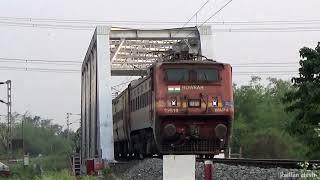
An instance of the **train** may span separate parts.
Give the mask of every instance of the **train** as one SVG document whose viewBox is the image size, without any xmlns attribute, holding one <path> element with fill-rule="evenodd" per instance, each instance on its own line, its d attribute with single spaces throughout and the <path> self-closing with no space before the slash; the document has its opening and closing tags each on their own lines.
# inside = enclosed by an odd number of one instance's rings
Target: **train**
<svg viewBox="0 0 320 180">
<path fill-rule="evenodd" d="M 147 75 L 138 79 L 131 81 L 127 87 L 112 100 L 113 125 L 114 153 L 116 159 L 124 158 L 130 156 L 135 156 L 141 158 L 155 155 L 176 154 L 189 154 L 202 155 L 208 157 L 212 157 L 222 152 L 227 152 L 230 141 L 234 112 L 232 81 L 232 68 L 230 64 L 215 61 L 207 59 L 199 61 L 184 59 L 179 59 L 174 61 L 165 61 L 157 62 L 149 67 Z"/>
</svg>

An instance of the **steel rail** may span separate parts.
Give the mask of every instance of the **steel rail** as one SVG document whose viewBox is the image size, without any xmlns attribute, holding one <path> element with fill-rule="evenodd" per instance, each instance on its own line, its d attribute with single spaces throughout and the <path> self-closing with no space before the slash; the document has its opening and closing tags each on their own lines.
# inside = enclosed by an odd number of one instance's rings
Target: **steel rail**
<svg viewBox="0 0 320 180">
<path fill-rule="evenodd" d="M 252 166 L 267 168 L 278 167 L 294 169 L 300 169 L 304 168 L 300 165 L 306 162 L 308 163 L 308 169 L 312 169 L 314 165 L 319 166 L 320 164 L 320 160 L 302 160 L 282 159 L 258 159 L 232 158 L 224 158 L 226 159 L 220 158 L 212 158 L 214 159 L 209 159 L 214 163 L 218 163 L 230 165 Z M 198 158 L 197 161 L 203 161 L 208 159 L 204 159 Z"/>
</svg>

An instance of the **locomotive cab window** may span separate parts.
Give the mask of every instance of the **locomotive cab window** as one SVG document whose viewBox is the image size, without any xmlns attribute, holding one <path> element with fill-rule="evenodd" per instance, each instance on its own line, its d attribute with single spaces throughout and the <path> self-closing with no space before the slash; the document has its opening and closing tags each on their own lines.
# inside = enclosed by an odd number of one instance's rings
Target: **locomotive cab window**
<svg viewBox="0 0 320 180">
<path fill-rule="evenodd" d="M 204 82 L 214 82 L 219 81 L 219 71 L 216 69 L 198 69 L 194 70 L 196 72 L 197 80 L 197 81 Z"/>
<path fill-rule="evenodd" d="M 219 70 L 214 68 L 201 68 L 187 69 L 169 68 L 171 69 L 166 69 L 166 81 L 171 82 L 215 82 L 219 81 Z"/>
<path fill-rule="evenodd" d="M 189 80 L 189 74 L 188 69 L 166 69 L 166 80 L 172 82 L 185 82 Z"/>
</svg>

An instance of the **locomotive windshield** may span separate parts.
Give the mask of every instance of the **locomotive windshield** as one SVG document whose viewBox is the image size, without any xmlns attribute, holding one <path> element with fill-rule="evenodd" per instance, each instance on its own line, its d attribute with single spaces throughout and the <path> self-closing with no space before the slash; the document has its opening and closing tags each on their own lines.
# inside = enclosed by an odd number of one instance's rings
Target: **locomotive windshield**
<svg viewBox="0 0 320 180">
<path fill-rule="evenodd" d="M 169 68 L 171 69 L 166 69 L 166 80 L 170 82 L 214 82 L 219 81 L 219 71 L 216 69 L 207 69 L 203 68 L 191 69 L 187 69 Z"/>
<path fill-rule="evenodd" d="M 166 72 L 167 77 L 167 81 L 178 82 L 185 82 L 189 80 L 189 73 L 187 69 L 167 69 Z"/>
</svg>

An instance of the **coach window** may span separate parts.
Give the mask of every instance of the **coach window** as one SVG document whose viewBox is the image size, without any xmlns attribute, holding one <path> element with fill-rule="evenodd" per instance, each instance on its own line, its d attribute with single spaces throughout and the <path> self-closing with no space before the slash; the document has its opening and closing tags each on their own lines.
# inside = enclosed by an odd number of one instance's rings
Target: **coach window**
<svg viewBox="0 0 320 180">
<path fill-rule="evenodd" d="M 134 98 L 132 101 L 132 111 L 133 113 L 136 109 L 136 100 Z"/>
<path fill-rule="evenodd" d="M 151 99 L 150 95 L 150 91 L 148 91 L 147 94 L 147 102 L 148 106 L 150 103 L 150 99 Z"/>
<path fill-rule="evenodd" d="M 133 111 L 133 100 L 131 100 L 131 102 L 130 107 L 132 113 Z"/>
<path fill-rule="evenodd" d="M 148 106 L 148 98 L 149 100 L 148 94 L 148 90 L 146 93 L 146 106 Z"/>
<path fill-rule="evenodd" d="M 135 101 L 135 112 L 138 108 L 138 98 L 136 96 Z"/>
<path fill-rule="evenodd" d="M 145 107 L 145 96 L 146 95 L 142 94 L 142 108 Z"/>
<path fill-rule="evenodd" d="M 141 107 L 142 109 L 144 104 L 143 99 L 143 93 L 141 96 Z"/>
<path fill-rule="evenodd" d="M 137 95 L 136 100 L 136 110 L 140 109 L 139 108 L 139 97 Z"/>
<path fill-rule="evenodd" d="M 147 104 L 147 98 L 146 100 L 147 96 L 146 98 L 146 93 L 144 93 L 144 108 Z"/>
<path fill-rule="evenodd" d="M 132 101 L 131 107 L 132 105 L 132 113 L 134 110 L 134 98 Z"/>
<path fill-rule="evenodd" d="M 140 98 L 136 97 L 136 107 L 135 111 L 139 109 L 139 99 Z"/>
<path fill-rule="evenodd" d="M 133 111 L 133 100 L 131 100 L 131 102 L 130 107 L 132 113 Z"/>
<path fill-rule="evenodd" d="M 137 109 L 138 111 L 140 106 L 138 105 L 140 105 L 139 100 L 139 95 L 137 98 Z"/>
<path fill-rule="evenodd" d="M 142 93 L 141 98 L 141 108 L 145 107 L 144 106 L 144 95 Z"/>
</svg>

